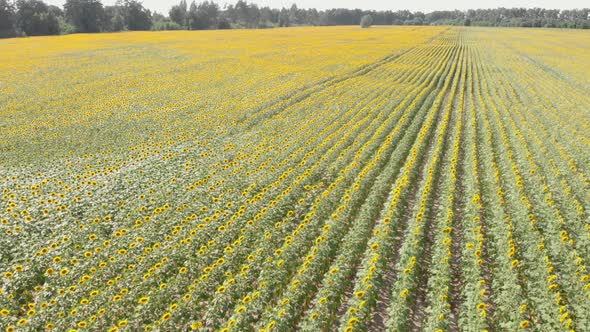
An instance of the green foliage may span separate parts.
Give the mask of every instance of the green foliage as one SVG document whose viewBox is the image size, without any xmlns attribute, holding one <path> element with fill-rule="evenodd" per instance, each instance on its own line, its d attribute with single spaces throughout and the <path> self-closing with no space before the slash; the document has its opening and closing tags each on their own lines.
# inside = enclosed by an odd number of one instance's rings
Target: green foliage
<svg viewBox="0 0 590 332">
<path fill-rule="evenodd" d="M 323 10 L 299 8 L 295 5 L 285 8 L 260 7 L 255 3 L 239 0 L 234 4 L 225 5 L 222 10 L 215 1 L 190 2 L 190 6 L 183 0 L 169 9 L 168 17 L 150 12 L 139 0 L 118 0 L 114 6 L 103 6 L 100 0 L 67 0 L 63 10 L 56 6 L 46 4 L 41 0 L 0 0 L 0 38 L 24 35 L 43 35 L 78 32 L 100 32 L 104 31 L 180 29 L 192 30 L 246 28 L 255 28 L 259 29 L 276 27 L 305 26 L 359 25 L 364 28 L 374 25 L 436 25 L 469 26 L 537 27 L 554 28 L 590 29 L 590 9 L 556 10 L 537 8 L 504 8 L 471 10 L 435 11 L 427 13 L 404 10 L 392 11 L 381 11 L 339 8 Z M 176 24 L 160 23 L 162 21 L 170 21 Z"/>
<path fill-rule="evenodd" d="M 111 18 L 112 30 L 113 31 L 123 31 L 125 28 L 125 22 L 124 17 L 117 13 Z"/>
<path fill-rule="evenodd" d="M 164 20 L 162 21 L 158 21 L 153 24 L 152 29 L 153 30 L 157 31 L 166 30 L 182 30 L 184 26 L 182 26 L 177 23 L 173 21 L 168 20 Z"/>
<path fill-rule="evenodd" d="M 191 4 L 188 16 L 190 28 L 192 30 L 200 30 L 213 28 L 217 26 L 217 21 L 219 9 L 218 5 L 213 2 L 205 1 L 197 5 L 194 1 Z"/>
<path fill-rule="evenodd" d="M 121 10 L 121 14 L 124 19 L 125 25 L 128 30 L 150 30 L 152 24 L 151 15 L 151 11 L 143 7 L 142 3 L 138 1 L 134 0 L 122 0 L 117 3 Z"/>
<path fill-rule="evenodd" d="M 72 24 L 76 29 L 77 32 L 99 32 L 101 29 L 101 20 L 104 16 L 104 11 L 102 3 L 97 0 L 67 0 L 64 6 L 65 15 L 68 22 Z"/>
<path fill-rule="evenodd" d="M 368 28 L 372 25 L 373 21 L 372 17 L 370 15 L 366 15 L 362 17 L 361 20 L 360 24 L 361 28 Z"/>
<path fill-rule="evenodd" d="M 8 2 L 8 0 L 0 0 L 0 38 L 12 37 L 16 36 L 16 16 L 15 9 L 12 3 Z"/>
<path fill-rule="evenodd" d="M 218 21 L 218 25 L 217 28 L 220 29 L 231 29 L 231 25 L 229 21 L 227 19 L 223 18 Z"/>
<path fill-rule="evenodd" d="M 187 5 L 186 0 L 181 0 L 181 2 L 177 5 L 172 6 L 172 7 L 169 12 L 169 18 L 180 26 L 185 27 L 187 26 Z"/>
<path fill-rule="evenodd" d="M 57 19 L 58 20 L 60 32 L 62 35 L 70 34 L 78 32 L 77 28 L 73 25 L 68 22 L 67 21 L 65 18 L 61 17 Z"/>
<path fill-rule="evenodd" d="M 17 10 L 16 15 L 16 21 L 17 27 L 23 31 L 27 36 L 48 35 L 54 35 L 59 34 L 59 22 L 53 13 L 49 11 L 49 7 L 44 2 L 37 0 L 18 0 L 16 3 Z"/>
</svg>

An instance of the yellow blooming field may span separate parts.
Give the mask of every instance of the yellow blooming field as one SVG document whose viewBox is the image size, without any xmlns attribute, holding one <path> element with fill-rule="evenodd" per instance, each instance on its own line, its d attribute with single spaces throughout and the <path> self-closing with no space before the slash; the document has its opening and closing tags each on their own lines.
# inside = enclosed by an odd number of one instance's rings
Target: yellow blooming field
<svg viewBox="0 0 590 332">
<path fill-rule="evenodd" d="M 0 39 L 0 329 L 8 331 L 149 331 L 295 331 L 443 331 L 590 330 L 590 213 L 590 32 L 572 30 L 424 27 L 303 27 L 259 30 L 136 32 Z"/>
</svg>

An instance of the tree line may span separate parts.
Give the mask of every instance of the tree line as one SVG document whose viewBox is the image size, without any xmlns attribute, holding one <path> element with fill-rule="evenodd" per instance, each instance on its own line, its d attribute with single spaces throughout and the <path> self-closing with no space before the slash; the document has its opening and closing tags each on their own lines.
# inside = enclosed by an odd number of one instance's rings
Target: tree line
<svg viewBox="0 0 590 332">
<path fill-rule="evenodd" d="M 111 32 L 125 30 L 148 30 L 152 28 L 155 15 L 149 10 L 143 7 L 142 3 L 136 0 L 118 0 L 115 6 L 105 6 L 98 0 L 67 0 L 62 9 L 53 5 L 49 5 L 40 0 L 17 0 L 13 2 L 6 0 L 0 0 L 0 37 L 54 35 L 81 32 L 85 33 L 98 32 Z"/>
<path fill-rule="evenodd" d="M 119 0 L 112 6 L 104 6 L 100 0 L 67 0 L 63 8 L 47 4 L 40 0 L 0 0 L 0 38 L 4 37 L 50 35 L 74 33 L 109 32 L 128 30 L 190 30 L 248 28 L 265 28 L 309 25 L 313 26 L 358 25 L 363 19 L 363 26 L 369 21 L 376 25 L 466 25 L 520 27 L 545 27 L 590 29 L 590 9 L 558 10 L 538 8 L 503 8 L 470 10 L 436 11 L 427 13 L 404 10 L 392 11 L 382 11 L 340 8 L 324 10 L 298 8 L 295 4 L 288 8 L 277 9 L 258 5 L 241 0 L 222 8 L 213 1 L 193 2 L 189 4 L 183 0 L 169 9 L 168 16 L 146 9 L 139 0 Z"/>
</svg>

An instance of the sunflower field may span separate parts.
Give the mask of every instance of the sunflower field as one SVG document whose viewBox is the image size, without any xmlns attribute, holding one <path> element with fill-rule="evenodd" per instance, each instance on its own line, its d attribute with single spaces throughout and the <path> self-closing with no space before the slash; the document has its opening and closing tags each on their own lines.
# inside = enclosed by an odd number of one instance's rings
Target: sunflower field
<svg viewBox="0 0 590 332">
<path fill-rule="evenodd" d="M 590 32 L 574 30 L 376 26 L 369 29 L 354 27 L 306 27 L 253 30 L 104 33 L 0 40 L 0 331 L 449 331 L 590 331 L 590 114 Z"/>
</svg>

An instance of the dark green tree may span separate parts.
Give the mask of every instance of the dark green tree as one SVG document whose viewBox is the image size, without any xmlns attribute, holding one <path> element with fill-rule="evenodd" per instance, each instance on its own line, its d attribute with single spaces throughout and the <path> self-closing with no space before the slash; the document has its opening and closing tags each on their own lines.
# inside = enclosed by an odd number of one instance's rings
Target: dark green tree
<svg viewBox="0 0 590 332">
<path fill-rule="evenodd" d="M 303 23 L 301 19 L 300 18 L 300 12 L 297 7 L 296 4 L 292 4 L 292 5 L 288 12 L 288 20 L 290 25 L 299 25 Z"/>
<path fill-rule="evenodd" d="M 102 3 L 98 0 L 67 0 L 64 6 L 65 16 L 68 22 L 74 26 L 78 32 L 100 32 L 104 16 L 105 15 Z"/>
<path fill-rule="evenodd" d="M 55 16 L 55 17 L 60 18 L 64 16 L 64 12 L 60 7 L 53 5 L 49 5 L 48 7 L 48 11 Z"/>
<path fill-rule="evenodd" d="M 169 12 L 169 18 L 173 21 L 177 23 L 179 25 L 183 27 L 187 27 L 187 5 L 186 0 L 182 0 L 178 5 L 173 5 Z"/>
<path fill-rule="evenodd" d="M 189 30 L 194 30 L 194 28 L 198 25 L 197 21 L 198 19 L 198 10 L 196 2 L 193 0 L 190 5 L 187 15 L 186 22 L 187 20 L 187 26 Z"/>
<path fill-rule="evenodd" d="M 123 31 L 125 28 L 125 21 L 124 17 L 120 14 L 119 13 L 115 13 L 115 14 L 111 19 L 110 21 L 112 26 L 112 31 L 116 32 L 119 31 Z"/>
<path fill-rule="evenodd" d="M 49 11 L 49 7 L 44 2 L 37 0 L 18 0 L 16 3 L 16 26 L 28 36 L 49 35 L 59 34 L 60 30 L 58 20 L 53 13 Z"/>
<path fill-rule="evenodd" d="M 150 10 L 144 8 L 141 2 L 134 0 L 120 0 L 117 4 L 121 9 L 121 14 L 124 19 L 126 28 L 129 30 L 150 30 L 152 25 L 151 14 Z"/>
<path fill-rule="evenodd" d="M 361 18 L 360 25 L 363 28 L 368 28 L 373 24 L 373 20 L 371 16 L 370 15 L 366 15 Z"/>
<path fill-rule="evenodd" d="M 229 21 L 226 18 L 222 17 L 218 20 L 217 29 L 231 29 L 231 25 Z"/>
<path fill-rule="evenodd" d="M 219 9 L 218 5 L 213 2 L 205 1 L 196 5 L 196 11 L 191 3 L 191 30 L 201 30 L 213 28 L 217 28 L 217 20 Z"/>
<path fill-rule="evenodd" d="M 17 35 L 16 26 L 16 14 L 15 10 L 14 5 L 7 0 L 0 0 L 0 38 L 13 37 Z"/>
</svg>

